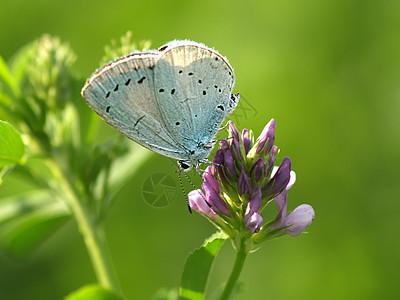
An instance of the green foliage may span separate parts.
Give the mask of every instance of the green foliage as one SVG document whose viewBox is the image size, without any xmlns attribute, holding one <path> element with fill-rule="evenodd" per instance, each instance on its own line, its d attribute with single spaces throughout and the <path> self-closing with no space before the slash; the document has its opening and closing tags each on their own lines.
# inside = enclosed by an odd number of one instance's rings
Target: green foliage
<svg viewBox="0 0 400 300">
<path fill-rule="evenodd" d="M 225 234 L 221 232 L 217 232 L 207 239 L 201 247 L 195 250 L 187 257 L 182 276 L 180 290 L 180 299 L 192 299 L 190 300 L 204 299 L 205 291 L 208 277 L 214 260 L 221 247 L 227 238 Z"/>
<path fill-rule="evenodd" d="M 119 299 L 106 289 L 118 293 L 118 287 L 106 252 L 101 225 L 105 218 L 116 193 L 149 156 L 149 152 L 129 141 L 120 135 L 106 139 L 99 135 L 98 131 L 100 119 L 89 108 L 79 94 L 85 80 L 76 76 L 72 70 L 76 57 L 68 45 L 61 42 L 59 38 L 46 35 L 22 48 L 8 65 L 0 58 L 0 118 L 11 122 L 23 134 L 25 145 L 17 131 L 7 122 L 0 121 L 0 168 L 19 163 L 24 157 L 24 164 L 13 168 L 3 168 L 0 179 L 11 173 L 31 186 L 32 190 L 22 194 L 16 189 L 14 195 L 0 200 L 0 245 L 12 256 L 18 258 L 26 257 L 52 233 L 73 216 L 77 221 L 92 260 L 97 277 L 101 286 L 85 287 L 67 298 L 70 299 Z M 122 49 L 107 48 L 107 56 L 129 47 L 133 51 L 134 44 L 126 45 L 130 40 L 122 39 Z"/>
<path fill-rule="evenodd" d="M 6 122 L 0 121 L 0 168 L 4 167 L 8 165 L 19 163 L 24 153 L 25 149 L 24 144 L 20 135 L 10 124 Z"/>
<path fill-rule="evenodd" d="M 64 202 L 45 190 L 41 191 L 35 191 L 1 199 L 0 204 L 0 236 L 2 237 L 0 241 L 3 248 L 7 249 L 10 254 L 14 257 L 19 258 L 23 257 L 33 249 L 68 219 L 70 213 Z"/>
<path fill-rule="evenodd" d="M 139 49 L 143 50 L 147 50 L 150 48 L 151 42 L 147 40 L 144 40 L 137 43 L 132 40 L 132 32 L 128 31 L 125 35 L 120 38 L 120 44 L 119 46 L 116 40 L 112 40 L 110 44 L 105 46 L 105 54 L 101 60 L 100 66 L 102 66 L 109 62 L 114 60 L 116 58 L 127 55 Z"/>
<path fill-rule="evenodd" d="M 83 287 L 72 293 L 65 298 L 65 300 L 121 300 L 124 299 L 116 295 L 112 292 L 98 285 L 87 285 Z"/>
<path fill-rule="evenodd" d="M 160 289 L 152 299 L 153 300 L 178 300 L 179 298 L 179 294 L 177 289 L 169 289 L 171 290 L 165 289 Z"/>
</svg>

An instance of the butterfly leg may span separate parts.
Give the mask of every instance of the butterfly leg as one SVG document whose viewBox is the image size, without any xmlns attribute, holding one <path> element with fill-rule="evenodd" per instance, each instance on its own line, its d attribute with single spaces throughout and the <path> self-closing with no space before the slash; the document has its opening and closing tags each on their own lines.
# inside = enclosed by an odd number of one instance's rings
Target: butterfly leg
<svg viewBox="0 0 400 300">
<path fill-rule="evenodd" d="M 218 128 L 218 131 L 222 130 L 226 128 L 228 126 L 229 122 L 228 122 L 222 127 Z"/>
</svg>

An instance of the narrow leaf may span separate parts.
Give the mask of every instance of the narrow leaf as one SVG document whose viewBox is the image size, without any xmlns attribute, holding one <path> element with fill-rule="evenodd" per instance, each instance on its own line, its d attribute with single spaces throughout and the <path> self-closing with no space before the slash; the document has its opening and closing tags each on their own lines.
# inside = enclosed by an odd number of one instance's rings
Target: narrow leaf
<svg viewBox="0 0 400 300">
<path fill-rule="evenodd" d="M 111 291 L 99 285 L 94 284 L 92 285 L 88 285 L 84 286 L 73 292 L 63 299 L 68 300 L 120 300 L 124 299 L 116 295 Z"/>
<path fill-rule="evenodd" d="M 0 120 L 0 168 L 9 165 L 18 163 L 21 159 L 25 151 L 24 144 L 19 133 L 8 123 Z"/>
<path fill-rule="evenodd" d="M 64 202 L 51 196 L 48 192 L 44 191 L 32 192 L 25 194 L 0 200 L 0 243 L 13 257 L 20 258 L 26 255 L 31 251 L 68 219 L 70 214 Z"/>
<path fill-rule="evenodd" d="M 12 76 L 11 75 L 7 66 L 7 65 L 1 56 L 0 57 L 0 88 L 1 92 L 5 94 L 11 99 L 15 99 L 16 93 L 16 88 L 15 83 Z"/>
<path fill-rule="evenodd" d="M 214 260 L 221 247 L 227 238 L 227 236 L 221 232 L 217 232 L 207 239 L 201 247 L 195 250 L 187 257 L 181 281 L 180 294 L 180 299 L 189 299 L 191 300 L 204 299 L 207 280 Z"/>
</svg>

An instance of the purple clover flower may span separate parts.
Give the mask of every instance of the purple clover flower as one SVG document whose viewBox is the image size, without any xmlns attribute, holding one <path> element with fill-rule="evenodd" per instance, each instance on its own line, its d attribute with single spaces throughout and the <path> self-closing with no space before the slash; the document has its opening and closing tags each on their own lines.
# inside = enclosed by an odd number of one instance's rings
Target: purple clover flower
<svg viewBox="0 0 400 300">
<path fill-rule="evenodd" d="M 228 139 L 220 141 L 220 146 L 215 155 L 212 166 L 208 166 L 203 176 L 204 180 L 202 186 L 204 193 L 200 190 L 196 190 L 189 193 L 189 203 L 191 208 L 206 217 L 215 225 L 226 233 L 233 240 L 239 235 L 251 237 L 254 244 L 258 244 L 270 238 L 286 234 L 296 237 L 310 225 L 315 215 L 314 211 L 310 205 L 304 204 L 297 207 L 287 217 L 287 190 L 292 187 L 295 181 L 295 174 L 291 169 L 291 161 L 288 157 L 284 157 L 280 165 L 275 167 L 278 152 L 278 148 L 274 145 L 276 124 L 275 119 L 270 120 L 254 143 L 252 130 L 243 129 L 241 136 L 234 125 L 230 120 L 228 129 L 229 135 Z M 264 224 L 261 213 L 272 200 L 278 208 L 278 214 L 275 219 Z"/>
</svg>

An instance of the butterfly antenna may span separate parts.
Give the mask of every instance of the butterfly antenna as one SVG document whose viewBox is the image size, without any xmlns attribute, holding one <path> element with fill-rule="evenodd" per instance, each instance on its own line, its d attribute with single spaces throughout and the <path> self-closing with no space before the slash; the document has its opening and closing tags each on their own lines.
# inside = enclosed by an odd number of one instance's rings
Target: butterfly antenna
<svg viewBox="0 0 400 300">
<path fill-rule="evenodd" d="M 178 173 L 177 171 L 179 179 L 179 180 L 183 194 L 184 194 L 184 197 L 189 211 L 191 215 L 192 213 L 192 211 L 188 201 L 188 197 L 184 189 L 182 179 L 180 173 L 181 175 L 181 169 L 179 167 L 179 162 L 178 165 Z"/>
</svg>

